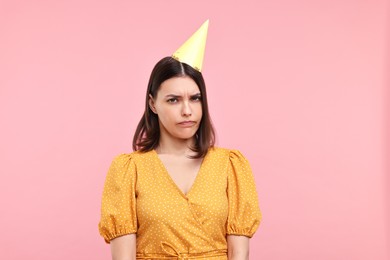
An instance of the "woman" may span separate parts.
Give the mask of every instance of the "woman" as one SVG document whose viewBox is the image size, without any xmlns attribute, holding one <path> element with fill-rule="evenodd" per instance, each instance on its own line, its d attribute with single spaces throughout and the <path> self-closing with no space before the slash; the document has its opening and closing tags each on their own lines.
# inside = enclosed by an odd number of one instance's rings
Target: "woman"
<svg viewBox="0 0 390 260">
<path fill-rule="evenodd" d="M 248 162 L 239 151 L 214 147 L 214 133 L 208 110 L 205 84 L 200 70 L 202 65 L 185 59 L 179 50 L 173 56 L 164 58 L 156 64 L 151 74 L 146 95 L 145 111 L 135 133 L 133 141 L 133 153 L 119 155 L 114 159 L 108 172 L 103 193 L 101 220 L 99 224 L 99 230 L 106 242 L 110 244 L 113 260 L 132 259 L 211 259 L 215 260 L 248 259 L 249 251 L 249 239 L 255 232 L 260 222 L 260 213 L 253 176 Z"/>
</svg>

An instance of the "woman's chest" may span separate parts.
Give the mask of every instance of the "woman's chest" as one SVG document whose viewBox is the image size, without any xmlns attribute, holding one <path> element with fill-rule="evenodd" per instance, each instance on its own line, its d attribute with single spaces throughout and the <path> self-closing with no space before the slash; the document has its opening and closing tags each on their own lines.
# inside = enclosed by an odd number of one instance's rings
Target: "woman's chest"
<svg viewBox="0 0 390 260">
<path fill-rule="evenodd" d="M 155 166 L 151 165 L 144 171 L 137 171 L 136 193 L 137 199 L 137 213 L 139 220 L 156 221 L 165 222 L 180 218 L 181 219 L 196 220 L 202 222 L 208 219 L 219 219 L 222 221 L 226 220 L 228 206 L 227 195 L 227 173 L 222 168 L 214 167 L 208 167 L 211 165 L 203 165 L 196 176 L 194 181 L 189 191 L 185 194 L 166 171 L 160 165 L 156 164 Z"/>
<path fill-rule="evenodd" d="M 162 167 L 156 167 L 155 171 L 158 170 L 162 171 L 162 175 L 166 175 L 168 181 L 172 181 L 183 194 L 188 194 L 193 185 L 196 179 L 199 174 L 202 163 L 202 158 L 196 159 L 187 158 L 186 156 L 159 155 L 159 165 L 157 165 Z"/>
</svg>

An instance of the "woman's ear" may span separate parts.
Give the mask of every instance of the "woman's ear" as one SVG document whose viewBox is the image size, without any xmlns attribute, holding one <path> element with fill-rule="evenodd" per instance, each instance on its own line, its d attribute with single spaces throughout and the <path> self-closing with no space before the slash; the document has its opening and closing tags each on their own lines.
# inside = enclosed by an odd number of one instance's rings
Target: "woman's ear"
<svg viewBox="0 0 390 260">
<path fill-rule="evenodd" d="M 154 112 L 153 113 L 157 114 L 157 112 L 155 106 L 154 100 L 152 95 L 150 93 L 149 96 L 149 105 L 150 109 Z"/>
</svg>

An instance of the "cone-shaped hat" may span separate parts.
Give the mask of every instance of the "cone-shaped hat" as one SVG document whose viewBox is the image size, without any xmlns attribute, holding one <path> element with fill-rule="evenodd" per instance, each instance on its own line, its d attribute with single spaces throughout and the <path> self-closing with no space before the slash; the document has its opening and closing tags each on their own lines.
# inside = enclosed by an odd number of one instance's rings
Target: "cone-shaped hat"
<svg viewBox="0 0 390 260">
<path fill-rule="evenodd" d="M 181 62 L 185 63 L 189 65 L 200 72 L 201 72 L 206 42 L 209 20 L 206 20 L 202 25 L 180 48 L 176 50 L 176 52 L 171 56 L 175 59 Z"/>
</svg>

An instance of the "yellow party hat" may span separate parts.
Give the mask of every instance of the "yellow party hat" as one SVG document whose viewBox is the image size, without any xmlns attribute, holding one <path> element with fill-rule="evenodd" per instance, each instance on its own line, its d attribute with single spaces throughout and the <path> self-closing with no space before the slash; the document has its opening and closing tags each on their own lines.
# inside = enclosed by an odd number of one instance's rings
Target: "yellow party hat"
<svg viewBox="0 0 390 260">
<path fill-rule="evenodd" d="M 180 48 L 176 50 L 172 57 L 177 60 L 181 62 L 185 63 L 189 65 L 200 72 L 201 72 L 206 42 L 208 28 L 209 20 L 206 20 L 202 25 Z"/>
</svg>

